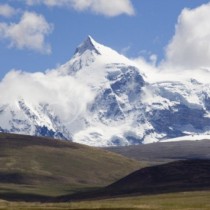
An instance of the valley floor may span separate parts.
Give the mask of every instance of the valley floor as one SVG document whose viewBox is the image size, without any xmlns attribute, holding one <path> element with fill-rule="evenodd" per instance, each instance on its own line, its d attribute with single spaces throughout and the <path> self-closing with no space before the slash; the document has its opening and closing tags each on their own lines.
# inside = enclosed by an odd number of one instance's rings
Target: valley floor
<svg viewBox="0 0 210 210">
<path fill-rule="evenodd" d="M 189 192 L 173 193 L 157 195 L 147 196 L 141 196 L 118 198 L 104 200 L 88 201 L 65 203 L 51 203 L 47 204 L 41 203 L 32 203 L 14 202 L 0 201 L 0 209 L 7 210 L 58 210 L 116 210 L 210 210 L 210 191 L 198 191 L 194 192 Z"/>
</svg>

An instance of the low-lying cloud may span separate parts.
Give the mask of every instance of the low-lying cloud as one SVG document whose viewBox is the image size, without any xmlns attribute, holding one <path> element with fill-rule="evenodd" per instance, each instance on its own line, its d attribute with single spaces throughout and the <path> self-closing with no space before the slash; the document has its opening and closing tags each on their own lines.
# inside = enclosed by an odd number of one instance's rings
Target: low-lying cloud
<svg viewBox="0 0 210 210">
<path fill-rule="evenodd" d="M 32 73 L 28 73 L 20 71 L 13 70 L 8 73 L 3 79 L 0 83 L 0 101 L 5 104 L 16 104 L 18 100 L 23 100 L 27 103 L 35 105 L 44 104 L 48 104 L 55 113 L 55 114 L 61 118 L 63 122 L 70 122 L 76 120 L 77 117 L 83 114 L 86 110 L 87 106 L 93 99 L 93 95 L 89 88 L 79 82 L 71 76 L 63 76 L 59 75 L 55 72 L 41 73 L 42 72 Z"/>
</svg>

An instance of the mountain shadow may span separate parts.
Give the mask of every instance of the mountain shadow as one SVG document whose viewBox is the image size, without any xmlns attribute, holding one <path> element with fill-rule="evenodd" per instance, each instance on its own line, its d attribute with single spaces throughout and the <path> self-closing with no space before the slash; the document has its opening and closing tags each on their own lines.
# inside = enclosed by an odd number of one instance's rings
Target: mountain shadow
<svg viewBox="0 0 210 210">
<path fill-rule="evenodd" d="M 100 190 L 86 193 L 75 194 L 72 196 L 65 196 L 58 198 L 63 201 L 74 200 L 91 199 L 106 198 L 126 196 L 144 195 L 177 192 L 189 191 L 202 190 L 210 190 L 210 160 L 185 160 L 183 161 L 178 161 L 156 166 L 148 167 L 138 170 L 125 177 L 114 183 Z"/>
</svg>

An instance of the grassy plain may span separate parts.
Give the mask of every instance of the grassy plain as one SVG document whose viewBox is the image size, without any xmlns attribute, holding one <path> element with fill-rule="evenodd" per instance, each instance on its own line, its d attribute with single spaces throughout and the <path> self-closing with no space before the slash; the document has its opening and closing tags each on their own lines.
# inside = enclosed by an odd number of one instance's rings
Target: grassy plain
<svg viewBox="0 0 210 210">
<path fill-rule="evenodd" d="M 210 191 L 198 191 L 196 192 L 191 192 L 173 193 L 156 195 L 146 196 L 140 196 L 117 198 L 109 199 L 105 200 L 87 201 L 78 202 L 56 203 L 34 203 L 14 202 L 0 201 L 0 209 L 3 210 L 64 210 L 210 210 Z"/>
<path fill-rule="evenodd" d="M 199 191 L 161 194 L 157 195 L 147 195 L 143 196 L 135 195 L 115 198 L 73 202 L 68 201 L 64 203 L 59 202 L 55 203 L 52 198 L 55 196 L 65 195 L 105 186 L 110 184 L 129 174 L 133 171 L 151 164 L 151 158 L 144 159 L 145 162 L 136 161 L 108 151 L 103 150 L 80 145 L 74 143 L 43 138 L 6 134 L 0 134 L 0 199 L 0 210 L 100 210 L 194 210 L 210 210 L 210 191 Z M 22 202 L 24 200 L 31 202 Z M 41 201 L 49 201 L 47 202 L 39 202 Z"/>
</svg>

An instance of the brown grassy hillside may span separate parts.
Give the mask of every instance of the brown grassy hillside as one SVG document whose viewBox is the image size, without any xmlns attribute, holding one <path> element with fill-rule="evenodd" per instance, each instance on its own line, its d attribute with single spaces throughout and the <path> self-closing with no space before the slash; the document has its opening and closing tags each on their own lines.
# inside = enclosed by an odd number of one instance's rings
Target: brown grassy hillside
<svg viewBox="0 0 210 210">
<path fill-rule="evenodd" d="M 141 165 L 138 161 L 132 160 L 117 154 L 102 150 L 70 142 L 45 138 L 8 134 L 4 134 L 0 133 L 0 195 L 15 194 L 15 195 L 20 193 L 52 196 L 72 193 L 76 191 L 85 190 L 91 188 L 104 186 L 113 182 L 135 170 L 141 167 Z"/>
</svg>

